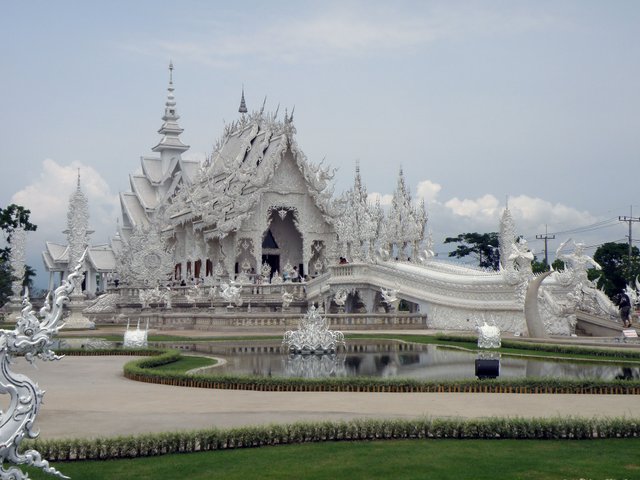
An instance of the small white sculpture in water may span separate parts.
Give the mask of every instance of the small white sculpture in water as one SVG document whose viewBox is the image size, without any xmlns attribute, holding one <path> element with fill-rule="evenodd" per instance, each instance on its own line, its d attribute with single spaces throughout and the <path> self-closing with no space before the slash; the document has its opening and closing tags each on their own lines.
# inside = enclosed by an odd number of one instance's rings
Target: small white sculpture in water
<svg viewBox="0 0 640 480">
<path fill-rule="evenodd" d="M 124 334 L 123 346 L 127 348 L 146 348 L 148 345 L 148 336 L 149 322 L 147 318 L 146 328 L 143 330 L 140 329 L 140 321 L 138 318 L 137 326 L 135 330 L 130 330 L 129 319 L 127 323 L 127 328 Z"/>
<path fill-rule="evenodd" d="M 61 320 L 63 312 L 63 306 L 77 283 L 85 257 L 86 252 L 78 260 L 77 266 L 59 288 L 55 289 L 53 307 L 50 303 L 50 296 L 47 296 L 44 307 L 40 310 L 40 319 L 34 314 L 26 288 L 23 303 L 23 307 L 14 330 L 0 330 L 0 393 L 10 394 L 7 410 L 0 415 L 0 479 L 24 480 L 30 478 L 18 468 L 13 466 L 5 468 L 5 464 L 26 465 L 37 467 L 48 473 L 63 478 L 69 478 L 50 466 L 48 462 L 42 458 L 39 452 L 29 449 L 19 454 L 20 444 L 24 438 L 36 438 L 39 433 L 32 430 L 44 393 L 35 382 L 24 375 L 12 372 L 10 368 L 14 356 L 22 356 L 32 364 L 36 358 L 48 361 L 61 359 L 50 348 L 52 344 L 52 337 L 62 326 Z"/>
<path fill-rule="evenodd" d="M 477 327 L 478 333 L 478 347 L 481 348 L 491 349 L 492 348 L 500 348 L 501 344 L 501 334 L 500 330 L 497 326 L 489 325 L 485 322 L 482 326 Z"/>
<path fill-rule="evenodd" d="M 309 309 L 306 315 L 302 317 L 297 330 L 286 331 L 283 340 L 283 344 L 288 346 L 289 350 L 296 353 L 319 353 L 334 352 L 339 345 L 344 345 L 344 336 L 342 332 L 329 330 L 326 318 L 322 317 L 317 309 L 312 305 Z"/>
</svg>

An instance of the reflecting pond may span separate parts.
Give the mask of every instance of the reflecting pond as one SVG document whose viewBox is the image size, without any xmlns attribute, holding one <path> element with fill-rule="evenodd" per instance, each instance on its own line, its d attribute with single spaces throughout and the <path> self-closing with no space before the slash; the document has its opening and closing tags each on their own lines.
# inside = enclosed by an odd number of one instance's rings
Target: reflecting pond
<svg viewBox="0 0 640 480">
<path fill-rule="evenodd" d="M 202 372 L 312 378 L 339 376 L 401 377 L 427 380 L 475 378 L 476 374 L 475 360 L 481 355 L 489 355 L 488 351 L 479 353 L 433 345 L 409 344 L 391 341 L 368 341 L 352 340 L 335 355 L 290 355 L 286 349 L 281 347 L 280 342 L 222 342 L 196 343 L 189 346 L 190 350 L 214 355 L 225 360 L 226 364 L 210 368 Z M 640 379 L 640 366 L 630 366 L 611 363 L 594 363 L 550 360 L 501 355 L 499 365 L 499 378 L 541 377 L 562 378 L 596 378 L 606 380 L 618 378 Z"/>
</svg>

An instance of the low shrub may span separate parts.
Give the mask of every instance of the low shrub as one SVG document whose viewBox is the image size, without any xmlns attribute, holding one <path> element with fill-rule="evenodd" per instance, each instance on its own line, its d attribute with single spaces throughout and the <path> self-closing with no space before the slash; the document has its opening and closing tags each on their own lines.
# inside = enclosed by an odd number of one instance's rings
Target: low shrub
<svg viewBox="0 0 640 480">
<path fill-rule="evenodd" d="M 130 379 L 143 382 L 192 387 L 268 391 L 313 391 L 358 392 L 384 392 L 467 393 L 472 392 L 495 393 L 545 393 L 600 394 L 640 394 L 640 380 L 561 379 L 547 378 L 524 378 L 480 380 L 476 379 L 435 380 L 428 381 L 403 378 L 353 377 L 335 377 L 315 379 L 214 374 L 189 374 L 178 372 L 164 371 L 156 367 L 177 361 L 180 357 L 179 351 L 167 351 L 158 356 L 130 361 L 124 367 L 124 376 Z"/>
<path fill-rule="evenodd" d="M 43 440 L 27 440 L 22 443 L 24 449 L 34 448 L 50 461 L 68 461 L 147 457 L 167 454 L 196 452 L 313 442 L 404 439 L 558 439 L 576 440 L 612 438 L 634 438 L 640 436 L 640 419 L 608 418 L 591 419 L 566 418 L 532 418 L 446 419 L 423 418 L 414 420 L 398 419 L 363 419 L 335 422 L 302 422 L 278 425 L 251 426 L 228 429 L 210 429 L 187 432 L 160 433 L 110 438 Z"/>
</svg>

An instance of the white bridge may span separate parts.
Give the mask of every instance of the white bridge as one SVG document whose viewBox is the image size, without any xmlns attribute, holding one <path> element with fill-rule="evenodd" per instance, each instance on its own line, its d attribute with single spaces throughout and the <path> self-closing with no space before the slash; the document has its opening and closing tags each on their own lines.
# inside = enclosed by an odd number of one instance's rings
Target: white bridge
<svg viewBox="0 0 640 480">
<path fill-rule="evenodd" d="M 503 331 L 526 334 L 527 330 L 524 312 L 524 298 L 519 294 L 526 285 L 509 280 L 509 276 L 502 271 L 483 270 L 434 260 L 430 260 L 424 264 L 396 261 L 387 261 L 375 263 L 354 263 L 331 266 L 328 272 L 308 282 L 306 292 L 308 301 L 324 302 L 328 306 L 335 293 L 341 290 L 348 292 L 351 303 L 346 305 L 348 311 L 356 296 L 368 313 L 381 310 L 381 289 L 394 289 L 397 297 L 409 303 L 412 310 L 427 314 L 429 328 L 472 330 L 484 322 L 495 324 Z M 547 306 L 547 317 L 555 315 L 557 325 L 546 328 L 552 334 L 572 334 L 578 321 L 578 331 L 583 334 L 608 335 L 618 334 L 622 328 L 613 315 L 615 308 L 602 299 L 605 304 L 600 310 L 578 309 L 561 311 L 558 305 L 571 291 L 571 286 L 561 284 L 561 275 L 554 274 L 542 283 L 547 292 L 540 303 Z M 552 298 L 561 299 L 557 304 Z M 594 291 L 591 295 L 596 296 L 599 291 Z"/>
</svg>

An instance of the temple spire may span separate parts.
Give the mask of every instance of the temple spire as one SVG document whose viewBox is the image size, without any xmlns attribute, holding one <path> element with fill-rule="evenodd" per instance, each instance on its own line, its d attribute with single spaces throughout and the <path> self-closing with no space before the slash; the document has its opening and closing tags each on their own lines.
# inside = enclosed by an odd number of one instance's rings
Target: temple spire
<svg viewBox="0 0 640 480">
<path fill-rule="evenodd" d="M 169 166 L 170 159 L 189 149 L 189 146 L 182 143 L 179 136 L 184 130 L 177 124 L 180 117 L 177 113 L 173 81 L 173 71 L 174 67 L 172 61 L 169 62 L 169 80 L 167 98 L 165 104 L 164 114 L 162 118 L 164 123 L 158 131 L 163 137 L 161 140 L 152 150 L 160 153 L 163 163 L 163 170 Z"/>
<path fill-rule="evenodd" d="M 240 105 L 238 111 L 240 113 L 244 114 L 248 112 L 246 105 L 244 93 L 244 86 L 242 86 L 242 91 Z"/>
</svg>

